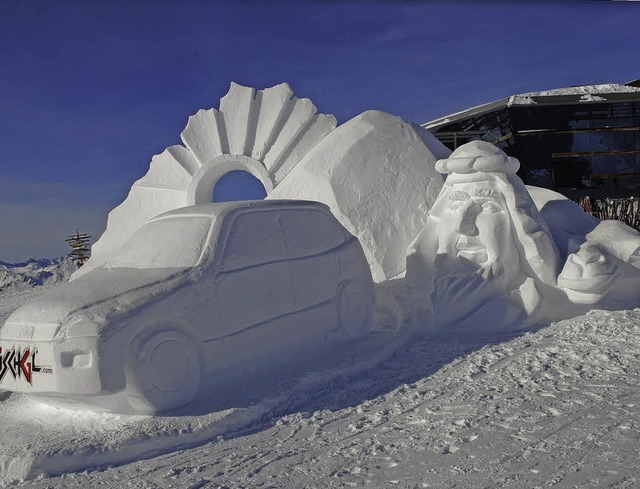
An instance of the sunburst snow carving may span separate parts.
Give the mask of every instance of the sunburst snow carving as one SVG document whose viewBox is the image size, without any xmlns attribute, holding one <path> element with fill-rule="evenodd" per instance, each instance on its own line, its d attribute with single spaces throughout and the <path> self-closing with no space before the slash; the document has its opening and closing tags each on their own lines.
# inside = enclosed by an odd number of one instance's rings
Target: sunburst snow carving
<svg viewBox="0 0 640 489">
<path fill-rule="evenodd" d="M 211 202 L 212 190 L 219 178 L 233 170 L 245 170 L 259 179 L 269 194 L 306 154 L 337 125 L 334 115 L 318 114 L 315 105 L 308 99 L 297 99 L 287 82 L 261 91 L 232 82 L 229 91 L 220 101 L 219 109 L 202 109 L 190 118 L 180 137 L 184 145 L 172 146 L 152 158 L 149 170 L 144 177 L 134 183 L 126 199 L 109 213 L 106 231 L 92 247 L 92 257 L 72 278 L 76 278 L 101 265 L 142 225 L 153 217 L 163 212 L 188 205 Z"/>
</svg>

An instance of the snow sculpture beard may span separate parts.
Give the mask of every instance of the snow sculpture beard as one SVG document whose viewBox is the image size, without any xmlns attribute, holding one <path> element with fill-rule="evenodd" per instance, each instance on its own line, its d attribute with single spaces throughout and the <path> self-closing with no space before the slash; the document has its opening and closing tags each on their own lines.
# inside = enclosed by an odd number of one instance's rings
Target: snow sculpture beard
<svg viewBox="0 0 640 489">
<path fill-rule="evenodd" d="M 502 296 L 507 293 L 503 269 L 496 264 L 486 267 L 481 267 L 465 258 L 448 255 L 437 255 L 436 260 L 436 270 L 441 269 L 434 278 L 431 300 L 432 305 L 433 319 L 437 327 L 445 326 L 469 316 L 479 308 L 497 296 Z"/>
<path fill-rule="evenodd" d="M 526 276 L 521 270 L 521 255 L 506 201 L 495 180 L 485 173 L 475 173 L 468 175 L 451 174 L 447 179 L 446 188 L 433 206 L 426 226 L 433 234 L 431 246 L 437 250 L 433 259 L 431 303 L 432 320 L 437 329 L 465 318 L 495 298 L 507 296 L 524 282 Z"/>
</svg>

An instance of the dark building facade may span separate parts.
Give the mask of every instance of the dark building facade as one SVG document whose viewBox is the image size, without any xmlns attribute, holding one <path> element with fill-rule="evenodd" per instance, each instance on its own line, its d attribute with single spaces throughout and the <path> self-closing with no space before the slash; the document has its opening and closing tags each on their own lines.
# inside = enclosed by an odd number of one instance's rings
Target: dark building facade
<svg viewBox="0 0 640 489">
<path fill-rule="evenodd" d="M 640 89 L 632 82 L 626 85 L 600 85 L 569 88 L 514 96 L 473 108 L 424 124 L 439 140 L 452 149 L 473 139 L 486 140 L 502 148 L 506 153 L 519 159 L 522 166 L 519 173 L 525 183 L 554 189 L 569 196 L 590 195 L 596 197 L 624 197 L 640 195 Z"/>
</svg>

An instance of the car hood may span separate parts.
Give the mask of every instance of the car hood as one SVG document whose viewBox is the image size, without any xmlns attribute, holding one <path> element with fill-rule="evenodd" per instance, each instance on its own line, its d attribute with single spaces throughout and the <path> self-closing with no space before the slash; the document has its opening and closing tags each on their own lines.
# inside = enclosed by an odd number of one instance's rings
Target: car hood
<svg viewBox="0 0 640 489">
<path fill-rule="evenodd" d="M 126 312 L 156 296 L 164 294 L 186 279 L 188 269 L 159 269 L 143 270 L 127 268 L 98 268 L 72 282 L 63 284 L 22 306 L 9 317 L 0 331 L 0 338 L 45 340 L 53 337 L 61 324 L 86 319 L 101 324 L 110 316 Z"/>
</svg>

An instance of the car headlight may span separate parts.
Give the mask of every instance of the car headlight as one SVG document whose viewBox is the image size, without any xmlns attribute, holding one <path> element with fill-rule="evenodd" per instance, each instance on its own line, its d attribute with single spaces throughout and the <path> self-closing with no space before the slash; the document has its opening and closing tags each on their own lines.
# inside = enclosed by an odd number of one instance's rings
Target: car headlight
<svg viewBox="0 0 640 489">
<path fill-rule="evenodd" d="M 65 325 L 61 328 L 58 334 L 59 337 L 74 338 L 92 336 L 98 336 L 100 332 L 100 328 L 98 324 L 90 321 L 79 321 L 71 324 Z"/>
</svg>

